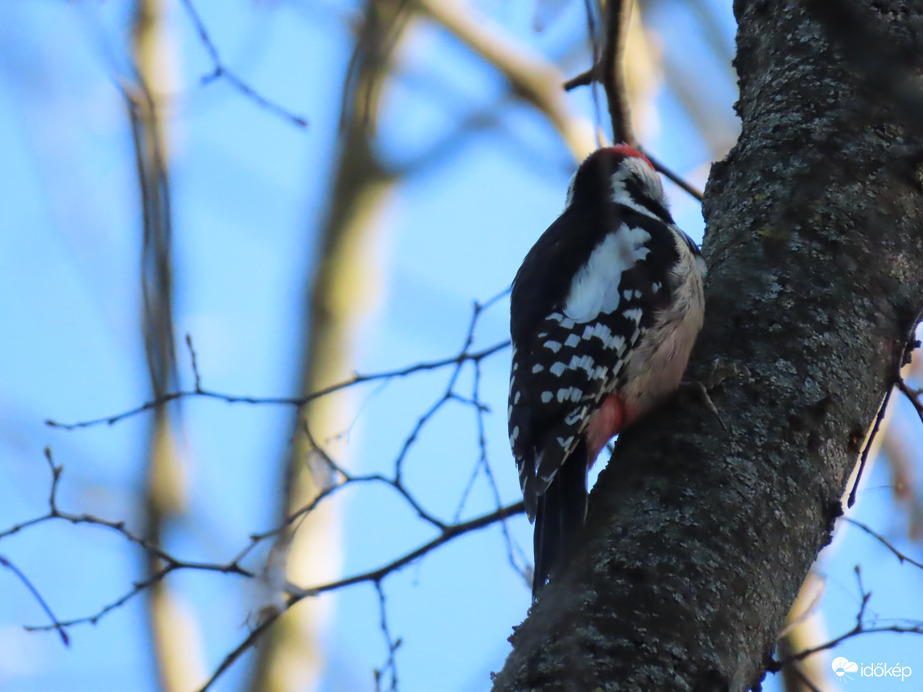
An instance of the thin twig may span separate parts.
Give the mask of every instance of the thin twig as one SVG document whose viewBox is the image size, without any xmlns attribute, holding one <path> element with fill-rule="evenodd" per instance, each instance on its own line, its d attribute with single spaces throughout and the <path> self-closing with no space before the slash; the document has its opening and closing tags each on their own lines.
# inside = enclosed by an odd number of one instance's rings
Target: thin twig
<svg viewBox="0 0 923 692">
<path fill-rule="evenodd" d="M 242 641 L 224 658 L 214 673 L 198 692 L 205 692 L 242 654 L 246 652 L 283 612 L 305 598 L 316 596 L 364 582 L 380 582 L 388 575 L 399 570 L 444 544 L 464 534 L 480 529 L 525 511 L 521 501 L 463 523 L 448 526 L 435 538 L 381 567 L 321 585 L 306 589 L 291 589 L 298 592 L 290 595 L 284 609 L 274 610 Z"/>
<path fill-rule="evenodd" d="M 860 635 L 888 632 L 902 634 L 918 634 L 923 635 L 923 623 L 912 625 L 899 625 L 864 627 L 857 626 L 845 633 L 824 643 L 799 652 L 779 661 L 774 667 L 777 669 L 789 664 L 793 661 L 799 661 L 822 651 L 831 650 L 844 641 Z"/>
<path fill-rule="evenodd" d="M 200 374 L 198 369 L 196 352 L 194 348 L 191 335 L 188 332 L 185 337 L 185 341 L 190 355 L 192 372 L 193 371 L 195 387 L 195 392 L 202 392 Z"/>
<path fill-rule="evenodd" d="M 911 388 L 900 375 L 897 379 L 896 385 L 915 409 L 922 423 L 923 421 L 923 404 L 920 400 L 921 394 L 923 394 L 923 390 Z"/>
<path fill-rule="evenodd" d="M 83 427 L 104 422 L 111 423 L 179 398 L 197 396 L 220 399 L 229 402 L 303 404 L 319 396 L 370 381 L 387 382 L 393 378 L 450 367 L 450 375 L 443 395 L 412 429 L 394 464 L 394 477 L 378 474 L 353 474 L 337 462 L 312 436 L 305 421 L 304 426 L 307 438 L 337 479 L 308 504 L 287 517 L 281 525 L 265 532 L 250 535 L 248 545 L 229 562 L 198 562 L 182 559 L 129 530 L 122 521 L 113 521 L 87 514 L 75 514 L 61 510 L 57 504 L 57 492 L 63 469 L 54 463 L 49 449 L 45 455 L 51 477 L 47 513 L 0 531 L 0 539 L 35 525 L 54 520 L 99 526 L 117 532 L 126 540 L 137 545 L 151 557 L 162 561 L 161 567 L 92 615 L 65 621 L 54 620 L 53 625 L 28 627 L 35 630 L 57 629 L 63 633 L 67 627 L 96 622 L 176 571 L 191 570 L 227 573 L 251 579 L 258 578 L 258 574 L 241 566 L 241 562 L 257 545 L 300 521 L 321 502 L 349 484 L 384 483 L 394 490 L 418 515 L 438 531 L 433 538 L 414 549 L 374 569 L 308 588 L 288 583 L 281 588 L 287 596 L 282 607 L 262 612 L 258 626 L 224 658 L 203 689 L 207 689 L 238 658 L 249 649 L 282 613 L 303 599 L 365 583 L 374 583 L 384 606 L 383 579 L 457 537 L 498 522 L 502 522 L 511 562 L 518 568 L 505 520 L 523 511 L 523 502 L 500 507 L 500 496 L 487 459 L 484 417 L 489 410 L 480 397 L 481 361 L 506 348 L 508 341 L 477 351 L 472 350 L 477 324 L 486 309 L 500 301 L 510 291 L 506 288 L 484 303 L 475 303 L 460 351 L 453 357 L 370 375 L 356 374 L 353 378 L 302 398 L 266 398 L 230 396 L 203 388 L 196 352 L 190 336 L 186 339 L 194 380 L 194 389 L 168 393 L 147 404 L 111 417 L 67 426 L 50 422 L 61 427 Z M 444 522 L 424 509 L 419 499 L 402 483 L 401 474 L 403 461 L 423 426 L 442 405 L 452 400 L 473 408 L 479 425 L 480 464 L 488 478 L 498 505 L 495 511 L 467 521 Z M 469 398 L 456 391 L 462 371 L 470 361 L 474 366 L 473 394 Z M 392 668 L 391 688 L 396 689 L 397 677 L 392 656 L 401 642 L 392 637 L 388 628 L 386 635 L 390 652 L 385 669 Z"/>
<path fill-rule="evenodd" d="M 394 379 L 470 361 L 480 361 L 506 349 L 511 343 L 507 340 L 479 351 L 471 352 L 463 352 L 451 357 L 435 361 L 420 363 L 403 368 L 368 375 L 356 374 L 353 378 L 324 388 L 306 396 L 298 397 L 264 397 L 228 394 L 205 388 L 171 392 L 155 398 L 136 407 L 113 415 L 71 423 L 63 423 L 49 418 L 45 422 L 47 426 L 68 430 L 72 430 L 102 425 L 111 425 L 123 420 L 153 409 L 175 400 L 198 397 L 220 400 L 229 403 L 243 403 L 255 405 L 281 405 L 299 407 L 313 400 L 350 387 L 369 382 Z"/>
<path fill-rule="evenodd" d="M 212 40 L 201 17 L 195 8 L 191 0 L 181 0 L 213 65 L 213 71 L 202 78 L 202 84 L 205 85 L 222 78 L 243 94 L 262 108 L 284 119 L 298 127 L 303 128 L 309 126 L 306 118 L 294 114 L 263 96 L 241 79 L 235 72 L 231 71 L 221 59 L 216 46 Z"/>
<path fill-rule="evenodd" d="M 855 526 L 877 540 L 898 558 L 901 563 L 907 562 L 918 568 L 923 569 L 923 563 L 917 561 L 905 554 L 899 550 L 885 538 L 863 523 L 848 517 L 844 517 L 843 520 Z"/>
<path fill-rule="evenodd" d="M 860 459 L 859 468 L 851 491 L 848 498 L 847 506 L 851 508 L 855 503 L 857 490 L 874 440 L 878 433 L 881 424 L 884 418 L 893 387 L 889 387 L 885 394 L 881 405 L 878 410 L 872 430 L 864 447 Z"/>
<path fill-rule="evenodd" d="M 390 682 L 389 689 L 393 692 L 397 692 L 398 686 L 398 677 L 396 665 L 395 653 L 402 643 L 402 638 L 394 639 L 391 634 L 387 612 L 387 600 L 381 582 L 377 580 L 374 585 L 378 599 L 380 628 L 388 651 L 387 658 L 383 667 L 374 671 L 376 692 L 381 690 L 380 684 L 386 671 L 390 673 Z"/>
<path fill-rule="evenodd" d="M 871 593 L 865 589 L 862 579 L 860 566 L 856 565 L 854 569 L 860 594 L 860 605 L 856 617 L 856 624 L 851 630 L 839 636 L 824 643 L 787 656 L 771 665 L 771 670 L 777 671 L 786 666 L 802 660 L 822 651 L 831 650 L 843 641 L 864 634 L 887 632 L 905 634 L 923 634 L 923 622 L 917 622 L 911 625 L 865 626 L 865 617 Z"/>
<path fill-rule="evenodd" d="M 64 628 L 38 590 L 23 572 L 16 567 L 9 559 L 0 554 L 0 564 L 13 572 L 16 576 L 26 587 L 52 622 L 52 626 L 59 634 L 62 641 L 65 646 L 70 646 L 69 638 Z"/>
</svg>

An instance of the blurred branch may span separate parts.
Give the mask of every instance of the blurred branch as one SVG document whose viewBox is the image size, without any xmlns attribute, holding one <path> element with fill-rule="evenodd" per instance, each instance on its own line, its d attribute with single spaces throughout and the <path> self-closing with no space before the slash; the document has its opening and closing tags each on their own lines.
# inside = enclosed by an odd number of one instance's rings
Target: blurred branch
<svg viewBox="0 0 923 692">
<path fill-rule="evenodd" d="M 716 6 L 706 3 L 680 3 L 667 1 L 641 3 L 641 10 L 646 20 L 657 21 L 652 15 L 656 14 L 662 19 L 678 12 L 687 12 L 694 18 L 695 26 L 691 34 L 711 56 L 709 63 L 713 69 L 704 69 L 704 60 L 689 61 L 690 43 L 678 45 L 668 42 L 664 44 L 660 61 L 667 85 L 686 112 L 708 148 L 708 159 L 713 160 L 723 158 L 736 139 L 740 126 L 730 110 L 714 102 L 716 84 L 724 83 L 729 94 L 734 93 L 736 76 L 732 67 L 733 56 L 732 39 L 724 34 L 718 16 L 721 10 Z"/>
<path fill-rule="evenodd" d="M 387 206 L 399 180 L 378 159 L 375 140 L 382 91 L 390 74 L 391 58 L 404 38 L 411 15 L 404 0 L 367 0 L 346 80 L 341 138 L 328 208 L 317 231 L 320 239 L 307 267 L 301 370 L 298 381 L 301 391 L 308 393 L 329 388 L 352 372 L 357 337 L 380 291 L 382 253 L 377 252 Z M 340 448 L 340 460 L 348 451 L 336 438 L 355 416 L 355 405 L 343 388 L 337 395 L 314 398 L 296 411 L 295 432 L 287 457 L 282 488 L 284 518 L 313 501 L 336 481 L 308 428 L 323 442 Z M 324 650 L 320 643 L 326 604 L 314 603 L 290 615 L 275 628 L 259 649 L 248 687 L 255 692 L 313 688 L 318 683 Z M 329 578 L 338 571 L 340 520 L 333 505 L 327 504 L 304 515 L 296 526 L 278 533 L 264 577 L 273 607 L 278 601 L 278 590 L 272 587 L 283 578 L 300 584 Z"/>
<path fill-rule="evenodd" d="M 821 620 L 820 605 L 824 592 L 824 583 L 813 569 L 808 575 L 786 619 L 786 625 L 780 634 L 777 644 L 777 657 L 783 659 L 826 639 Z M 829 682 L 829 663 L 826 657 L 819 656 L 801 661 L 792 661 L 781 669 L 785 692 L 819 692 L 819 687 L 831 689 Z"/>
<path fill-rule="evenodd" d="M 142 205 L 143 237 L 141 261 L 142 324 L 146 357 L 151 387 L 155 399 L 178 387 L 174 333 L 172 215 L 168 162 L 166 128 L 161 102 L 175 80 L 174 59 L 163 0 L 135 0 L 131 47 L 137 74 L 137 86 L 130 93 L 129 112 L 134 140 L 138 181 Z M 146 613 L 153 643 L 152 650 L 161 688 L 170 691 L 185 692 L 201 678 L 201 665 L 197 658 L 197 628 L 178 599 L 162 580 L 162 571 L 170 567 L 155 552 L 145 551 L 143 557 L 149 588 L 146 592 Z M 161 544 L 165 522 L 182 512 L 184 504 L 183 469 L 178 450 L 176 436 L 180 421 L 175 407 L 156 407 L 147 442 L 147 464 L 144 490 L 145 541 L 155 547 Z"/>
<path fill-rule="evenodd" d="M 420 11 L 441 25 L 500 72 L 519 96 L 530 103 L 549 119 L 576 160 L 581 160 L 596 147 L 592 130 L 570 107 L 560 86 L 564 77 L 555 66 L 523 46 L 481 17 L 475 18 L 473 11 L 459 0 L 413 0 Z"/>
<path fill-rule="evenodd" d="M 720 110 L 714 96 L 714 86 L 704 82 L 714 80 L 714 76 L 701 70 L 700 66 L 685 59 L 683 54 L 677 55 L 671 50 L 666 50 L 662 62 L 666 84 L 688 116 L 691 123 L 701 135 L 702 141 L 707 147 L 710 161 L 724 156 L 732 145 L 738 131 L 738 124 L 729 113 Z M 728 81 L 728 91 L 732 89 L 733 82 Z"/>
<path fill-rule="evenodd" d="M 218 79 L 223 79 L 246 97 L 262 108 L 286 120 L 297 127 L 307 127 L 308 123 L 307 119 L 293 113 L 263 96 L 250 86 L 233 71 L 229 69 L 220 57 L 219 53 L 201 17 L 193 4 L 192 0 L 181 0 L 205 49 L 213 65 L 213 71 L 202 78 L 202 84 L 206 85 Z"/>
<path fill-rule="evenodd" d="M 919 483 L 919 472 L 914 456 L 915 449 L 906 443 L 913 438 L 910 430 L 900 430 L 900 423 L 892 419 L 891 423 L 885 430 L 881 444 L 881 451 L 888 468 L 891 479 L 891 492 L 895 505 L 904 509 L 906 513 L 906 534 L 910 541 L 919 541 L 923 533 L 923 499 L 918 491 Z"/>
</svg>

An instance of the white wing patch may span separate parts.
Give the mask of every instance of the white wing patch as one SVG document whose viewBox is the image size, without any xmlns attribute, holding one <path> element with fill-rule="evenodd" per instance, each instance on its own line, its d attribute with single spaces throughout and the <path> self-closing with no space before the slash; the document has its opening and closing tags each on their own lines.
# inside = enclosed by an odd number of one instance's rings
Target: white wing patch
<svg viewBox="0 0 923 692">
<path fill-rule="evenodd" d="M 624 224 L 616 232 L 607 234 L 605 238 L 593 251 L 588 261 L 573 278 L 564 308 L 564 315 L 578 323 L 585 323 L 594 319 L 601 313 L 610 313 L 617 309 L 622 298 L 618 289 L 622 274 L 637 263 L 644 260 L 651 250 L 643 245 L 650 239 L 649 233 L 640 227 L 630 228 Z"/>
</svg>

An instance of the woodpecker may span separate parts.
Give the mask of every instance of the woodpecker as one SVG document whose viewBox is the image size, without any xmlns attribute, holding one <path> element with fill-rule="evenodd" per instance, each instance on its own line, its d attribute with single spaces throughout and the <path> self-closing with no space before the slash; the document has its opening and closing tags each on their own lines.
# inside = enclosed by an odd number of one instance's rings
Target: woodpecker
<svg viewBox="0 0 923 692">
<path fill-rule="evenodd" d="M 570 181 L 564 210 L 528 252 L 513 282 L 511 297 L 512 359 L 508 416 L 510 441 L 529 520 L 535 522 L 533 601 L 543 588 L 566 547 L 582 530 L 587 512 L 587 472 L 606 443 L 677 389 L 704 318 L 703 279 L 707 269 L 697 245 L 675 225 L 667 206 L 659 176 L 647 158 L 626 144 L 596 150 L 580 165 Z"/>
</svg>

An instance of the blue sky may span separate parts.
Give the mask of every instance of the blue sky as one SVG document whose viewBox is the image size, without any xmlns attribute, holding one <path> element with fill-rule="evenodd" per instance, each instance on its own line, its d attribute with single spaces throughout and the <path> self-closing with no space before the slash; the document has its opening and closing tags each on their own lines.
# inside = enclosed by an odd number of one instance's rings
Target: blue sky
<svg viewBox="0 0 923 692">
<path fill-rule="evenodd" d="M 140 525 L 139 495 L 148 422 L 143 416 L 72 433 L 49 429 L 42 420 L 76 421 L 124 411 L 149 398 L 139 323 L 139 214 L 130 129 L 115 82 L 129 75 L 124 8 L 120 3 L 37 1 L 0 3 L 0 322 L 0 529 L 45 512 L 49 478 L 41 450 L 48 445 L 65 470 L 59 500 L 63 507 Z M 266 97 L 311 121 L 303 130 L 259 107 L 223 81 L 199 84 L 212 67 L 182 8 L 174 8 L 180 75 L 171 123 L 175 232 L 177 335 L 192 334 L 205 386 L 235 394 L 284 395 L 294 393 L 303 294 L 329 187 L 342 82 L 351 48 L 349 26 L 355 8 L 345 3 L 200 1 L 196 4 L 224 61 Z M 445 34 L 426 24 L 416 29 L 402 57 L 401 77 L 387 93 L 379 145 L 385 160 L 404 163 L 452 130 L 460 114 L 495 110 L 501 127 L 461 136 L 441 160 L 401 181 L 381 227 L 379 299 L 361 334 L 356 369 L 364 374 L 451 356 L 462 346 L 473 300 L 490 299 L 508 285 L 526 251 L 560 210 L 573 162 L 551 128 L 525 106 L 505 99 L 505 86 L 488 67 Z M 385 581 L 391 631 L 404 641 L 396 656 L 403 691 L 483 690 L 508 653 L 506 638 L 529 606 L 529 589 L 508 563 L 502 532 L 494 527 L 454 542 Z M 183 402 L 189 510 L 170 536 L 170 548 L 189 558 L 222 562 L 246 545 L 248 533 L 272 527 L 281 464 L 291 432 L 291 410 L 196 399 Z M 0 571 L 0 690 L 147 690 L 156 687 L 139 598 L 91 626 L 74 627 L 66 651 L 54 635 L 25 633 L 20 625 L 44 623 L 42 611 L 9 572 Z M 0 552 L 28 574 L 61 619 L 90 615 L 130 588 L 141 569 L 139 556 L 119 537 L 99 528 L 48 524 L 0 541 Z M 859 597 L 852 566 L 860 563 L 872 610 L 884 617 L 921 617 L 921 571 L 903 566 L 871 539 L 849 529 L 822 556 L 828 633 L 837 634 L 853 627 Z M 409 485 L 430 511 L 450 520 L 479 457 L 475 418 L 470 409 L 451 402 L 426 427 L 405 462 Z M 361 407 L 348 441 L 355 472 L 387 471 L 415 421 L 445 390 L 448 370 L 359 389 Z M 361 487 L 342 492 L 344 575 L 376 566 L 433 536 L 388 490 Z M 372 690 L 372 670 L 386 660 L 375 591 L 364 584 L 331 596 L 331 625 L 324 639 L 327 690 Z M 255 589 L 237 577 L 182 573 L 170 579 L 201 619 L 207 671 L 245 635 Z M 568 74 L 582 70 L 586 56 L 568 48 L 582 27 L 580 3 L 570 2 L 546 33 L 533 33 L 533 3 L 480 0 L 477 7 L 538 52 L 564 60 Z M 657 122 L 643 130 L 646 144 L 660 159 L 702 187 L 709 154 L 677 98 L 664 88 L 656 95 Z M 694 18 L 664 1 L 651 10 L 661 51 L 697 56 L 703 69 L 716 70 L 707 98 L 733 142 L 732 88 L 725 65 L 707 55 Z M 484 361 L 481 394 L 492 410 L 485 420 L 488 457 L 504 503 L 520 499 L 505 432 L 508 352 Z M 915 664 L 923 677 L 923 647 L 909 636 L 876 635 L 845 643 L 836 653 L 855 661 Z M 890 502 L 889 480 L 879 464 L 871 473 L 854 515 L 899 542 L 901 523 Z M 475 348 L 508 338 L 508 302 L 500 299 L 479 320 Z M 700 240 L 703 222 L 696 203 L 669 186 L 675 217 Z M 481 475 L 462 512 L 473 517 L 493 508 L 492 490 Z M 523 517 L 510 521 L 512 536 L 528 555 L 532 531 Z M 728 54 L 734 31 L 729 3 L 716 3 Z M 246 657 L 222 679 L 217 689 L 237 689 L 245 678 Z M 585 93 L 572 96 L 574 106 L 592 118 L 592 102 Z M 183 383 L 193 384 L 184 348 L 178 343 Z M 460 377 L 459 392 L 471 393 L 471 368 Z M 850 690 L 883 690 L 857 678 Z"/>
</svg>

